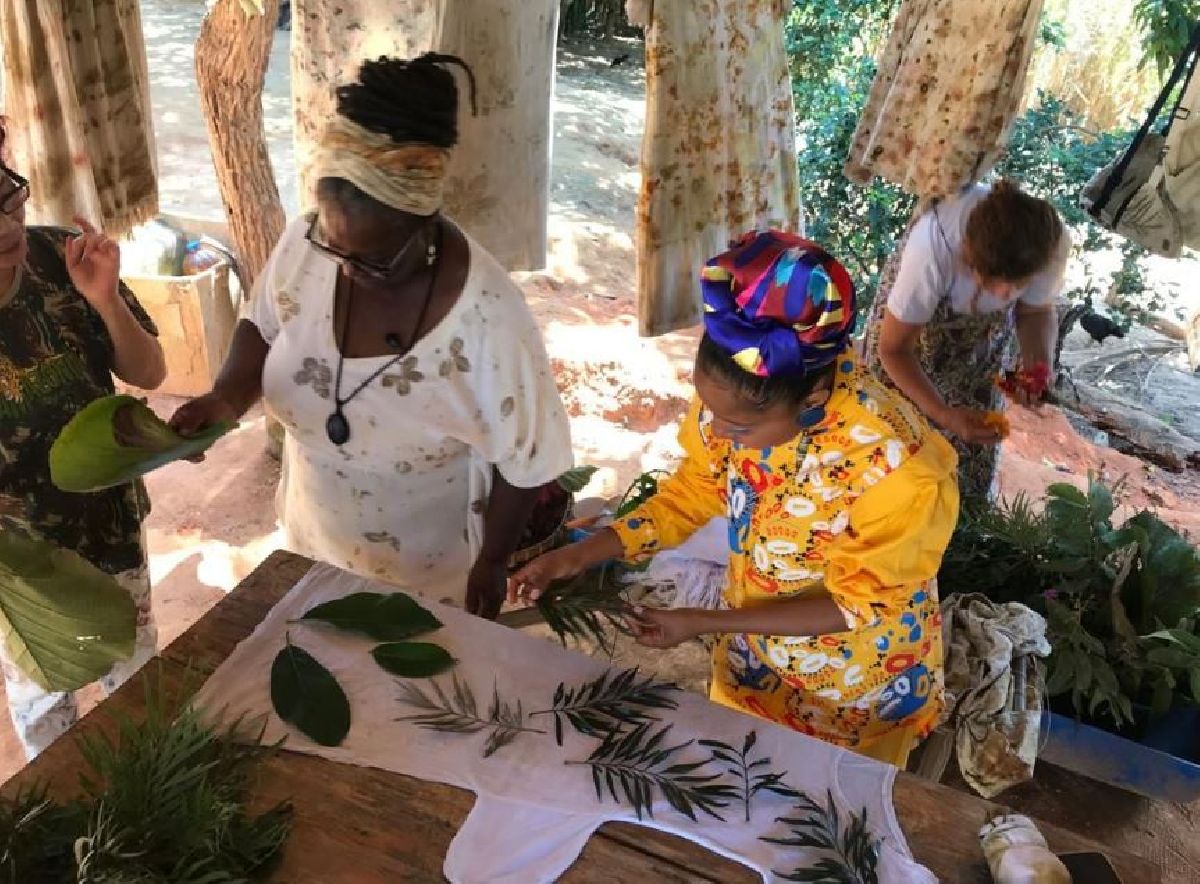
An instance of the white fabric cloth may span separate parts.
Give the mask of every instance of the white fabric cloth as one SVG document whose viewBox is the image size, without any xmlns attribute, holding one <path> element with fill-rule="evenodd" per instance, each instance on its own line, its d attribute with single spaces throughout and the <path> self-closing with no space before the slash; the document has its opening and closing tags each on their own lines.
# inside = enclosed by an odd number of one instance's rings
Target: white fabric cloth
<svg viewBox="0 0 1200 884">
<path fill-rule="evenodd" d="M 364 388 L 344 409 L 352 433 L 346 445 L 334 446 L 324 428 L 332 409 L 339 356 L 332 321 L 337 265 L 307 244 L 305 218 L 290 224 L 259 280 L 248 315 L 271 347 L 263 372 L 265 407 L 286 429 L 284 467 L 276 502 L 291 550 L 438 600 L 461 603 L 465 596 L 465 578 L 480 549 L 493 465 L 515 487 L 535 487 L 554 479 L 573 464 L 569 428 L 538 329 L 519 289 L 489 254 L 470 240 L 470 270 L 461 296 L 448 315 L 401 360 Z M 343 400 L 390 357 L 345 359 L 341 387 Z"/>
<path fill-rule="evenodd" d="M 450 882 L 507 882 L 531 884 L 556 880 L 576 857 L 591 833 L 606 820 L 636 821 L 632 810 L 609 799 L 598 803 L 588 768 L 561 763 L 586 758 L 596 744 L 565 726 L 563 748 L 556 747 L 549 716 L 528 719 L 546 724 L 548 734 L 524 734 L 489 758 L 481 757 L 484 735 L 443 734 L 395 720 L 407 710 L 397 699 L 397 680 L 370 662 L 371 641 L 318 626 L 296 626 L 293 621 L 314 605 L 351 593 L 382 588 L 320 565 L 301 581 L 217 670 L 197 695 L 198 706 L 211 716 L 264 721 L 267 742 L 287 737 L 287 748 L 344 763 L 374 767 L 467 789 L 478 795 L 477 805 L 450 846 L 444 870 Z M 679 693 L 679 709 L 668 714 L 673 744 L 705 737 L 739 745 L 749 730 L 758 732 L 757 752 L 771 759 L 771 771 L 788 771 L 787 782 L 823 803 L 830 790 L 842 816 L 865 809 L 868 827 L 881 840 L 880 882 L 934 882 L 933 875 L 912 860 L 891 804 L 894 769 L 787 729 L 711 703 L 699 695 Z M 445 628 L 424 638 L 444 646 L 458 661 L 454 671 L 485 705 L 494 687 L 510 702 L 519 699 L 528 713 L 549 708 L 558 682 L 576 685 L 600 675 L 604 662 L 441 605 L 428 605 Z M 292 642 L 312 654 L 335 675 L 349 698 L 352 714 L 351 730 L 341 747 L 320 747 L 287 727 L 272 713 L 268 672 L 290 629 Z M 776 879 L 772 870 L 791 871 L 818 855 L 761 841 L 763 835 L 781 836 L 787 830 L 773 822 L 792 807 L 786 799 L 761 793 L 754 801 L 751 826 L 742 823 L 740 806 L 728 808 L 725 823 L 703 817 L 695 823 L 675 812 L 659 797 L 644 825 L 679 835 L 760 871 L 765 882 Z M 701 760 L 706 753 L 694 746 L 680 754 L 680 760 Z"/>
<path fill-rule="evenodd" d="M 979 184 L 940 202 L 915 222 L 907 239 L 897 277 L 888 297 L 887 306 L 890 313 L 903 322 L 922 326 L 930 321 L 943 298 L 948 297 L 955 314 L 998 312 L 1010 304 L 979 288 L 971 271 L 966 268 L 960 258 L 967 222 L 971 211 L 988 194 L 989 188 Z M 1069 235 L 1064 232 L 1056 258 L 1050 267 L 1031 278 L 1016 296 L 1016 300 L 1031 306 L 1051 305 L 1062 287 L 1071 245 Z"/>
<path fill-rule="evenodd" d="M 728 519 L 723 516 L 713 519 L 676 548 L 666 550 L 655 555 L 644 570 L 631 573 L 627 579 L 629 583 L 647 589 L 663 607 L 716 609 L 722 606 L 722 597 L 727 581 L 729 554 Z"/>
<path fill-rule="evenodd" d="M 1032 778 L 1037 755 L 1043 702 L 1038 667 L 1033 658 L 1047 658 L 1051 652 L 1044 617 L 1020 603 L 997 604 L 978 594 L 951 596 L 942 602 L 945 661 L 946 719 L 954 729 L 956 754 L 963 779 L 978 793 L 987 799 Z"/>
</svg>

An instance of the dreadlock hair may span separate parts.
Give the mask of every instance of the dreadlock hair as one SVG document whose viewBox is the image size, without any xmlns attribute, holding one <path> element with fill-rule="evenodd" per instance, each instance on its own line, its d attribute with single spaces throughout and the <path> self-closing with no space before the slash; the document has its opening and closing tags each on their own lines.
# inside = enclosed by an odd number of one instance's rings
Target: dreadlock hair
<svg viewBox="0 0 1200 884">
<path fill-rule="evenodd" d="M 833 375 L 835 364 L 804 374 L 760 377 L 745 370 L 707 334 L 702 337 L 697 353 L 697 367 L 713 378 L 719 380 L 741 399 L 756 410 L 766 411 L 777 406 L 799 407 L 821 384 Z"/>
<path fill-rule="evenodd" d="M 452 55 L 427 53 L 410 60 L 383 56 L 361 63 L 357 82 L 337 88 L 337 112 L 367 130 L 388 136 L 397 143 L 416 142 L 444 148 L 454 147 L 458 140 L 458 89 L 453 74 L 447 66 L 457 66 L 465 72 L 469 83 L 472 114 L 476 113 L 476 86 L 473 72 L 464 60 Z"/>
</svg>

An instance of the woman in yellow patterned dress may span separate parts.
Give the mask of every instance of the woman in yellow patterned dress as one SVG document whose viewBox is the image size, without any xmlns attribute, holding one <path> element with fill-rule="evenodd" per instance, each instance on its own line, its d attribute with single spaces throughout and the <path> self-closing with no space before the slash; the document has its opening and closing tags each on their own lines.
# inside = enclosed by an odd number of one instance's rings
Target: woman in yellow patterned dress
<svg viewBox="0 0 1200 884">
<path fill-rule="evenodd" d="M 907 401 L 858 369 L 849 343 L 854 320 L 854 287 L 842 266 L 817 246 L 786 233 L 751 233 L 704 268 L 705 332 L 694 369 L 697 396 L 679 432 L 686 459 L 652 499 L 607 530 L 537 559 L 510 580 L 510 600 L 535 598 L 549 584 L 613 558 L 641 558 L 680 544 L 714 516 L 728 515 L 730 559 L 723 610 L 635 608 L 629 623 L 641 644 L 664 649 L 704 634 L 716 635 L 711 690 L 713 700 L 899 766 L 936 722 L 942 704 L 942 655 L 936 572 L 957 518 L 956 457 L 952 448 Z"/>
</svg>

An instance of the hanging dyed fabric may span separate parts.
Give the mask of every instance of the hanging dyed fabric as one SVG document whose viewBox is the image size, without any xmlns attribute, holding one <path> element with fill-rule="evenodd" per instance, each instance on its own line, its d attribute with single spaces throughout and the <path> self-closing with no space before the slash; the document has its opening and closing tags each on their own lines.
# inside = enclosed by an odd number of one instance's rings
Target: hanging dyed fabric
<svg viewBox="0 0 1200 884">
<path fill-rule="evenodd" d="M 641 163 L 642 186 L 637 215 L 639 329 L 642 335 L 658 335 L 700 322 L 699 270 L 711 255 L 724 251 L 735 237 L 753 228 L 803 232 L 796 160 L 794 111 L 787 59 L 783 43 L 783 24 L 791 4 L 782 0 L 694 0 L 683 2 L 631 3 L 629 13 L 645 22 L 647 104 Z"/>
<path fill-rule="evenodd" d="M 387 4 L 361 0 L 295 0 L 292 39 L 292 68 L 297 160 L 302 209 L 311 208 L 316 198 L 311 155 L 333 111 L 336 86 L 353 79 L 362 60 L 383 55 L 410 58 L 430 50 L 458 55 L 472 67 L 477 83 L 478 117 L 470 116 L 467 83 L 460 77 L 463 113 L 459 122 L 460 140 L 450 165 L 446 183 L 446 213 L 509 270 L 538 269 L 545 265 L 551 133 L 551 104 L 558 0 L 524 0 L 520 3 L 489 0 L 396 0 Z"/>
<path fill-rule="evenodd" d="M 102 226 L 108 235 L 119 236 L 158 213 L 155 146 L 140 12 L 138 0 L 0 0 L 4 47 L 5 113 L 10 119 L 8 131 L 14 150 L 14 166 L 31 181 L 28 222 L 37 225 L 67 225 L 79 214 Z"/>
<path fill-rule="evenodd" d="M 992 167 L 1001 152 L 1024 92 L 1025 78 L 1043 4 L 1042 0 L 903 0 L 857 128 L 845 169 L 846 176 L 863 185 L 878 176 L 924 198 L 947 196 L 978 180 Z"/>
</svg>

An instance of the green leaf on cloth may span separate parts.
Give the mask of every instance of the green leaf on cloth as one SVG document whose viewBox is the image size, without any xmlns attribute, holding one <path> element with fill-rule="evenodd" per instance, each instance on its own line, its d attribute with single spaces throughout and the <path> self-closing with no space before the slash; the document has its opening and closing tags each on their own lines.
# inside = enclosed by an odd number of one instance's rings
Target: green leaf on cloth
<svg viewBox="0 0 1200 884">
<path fill-rule="evenodd" d="M 455 660 L 446 650 L 435 644 L 420 642 L 391 642 L 376 646 L 371 653 L 377 664 L 389 673 L 406 678 L 423 678 L 438 675 L 454 665 Z"/>
<path fill-rule="evenodd" d="M 137 614 L 132 596 L 111 576 L 103 572 L 77 554 L 7 527 L 0 531 L 0 637 L 18 669 L 48 691 L 74 691 L 106 675 L 117 661 L 126 659 L 133 653 Z"/>
<path fill-rule="evenodd" d="M 290 723 L 320 746 L 339 746 L 349 731 L 351 716 L 348 699 L 333 674 L 307 652 L 292 644 L 289 635 L 286 645 L 276 657 L 271 669 L 271 700 L 276 713 L 283 721 Z"/>
<path fill-rule="evenodd" d="M 320 621 L 346 631 L 361 633 L 379 642 L 394 642 L 439 629 L 442 624 L 433 614 L 404 593 L 385 594 L 369 592 L 359 592 L 315 606 L 304 614 L 302 621 Z"/>
<path fill-rule="evenodd" d="M 49 461 L 52 483 L 61 490 L 74 493 L 87 493 L 129 483 L 152 471 L 173 461 L 191 458 L 202 453 L 232 428 L 232 424 L 220 423 L 192 437 L 184 437 L 175 432 L 140 400 L 126 395 L 114 395 L 95 400 L 78 413 L 62 430 L 50 450 Z"/>
</svg>

